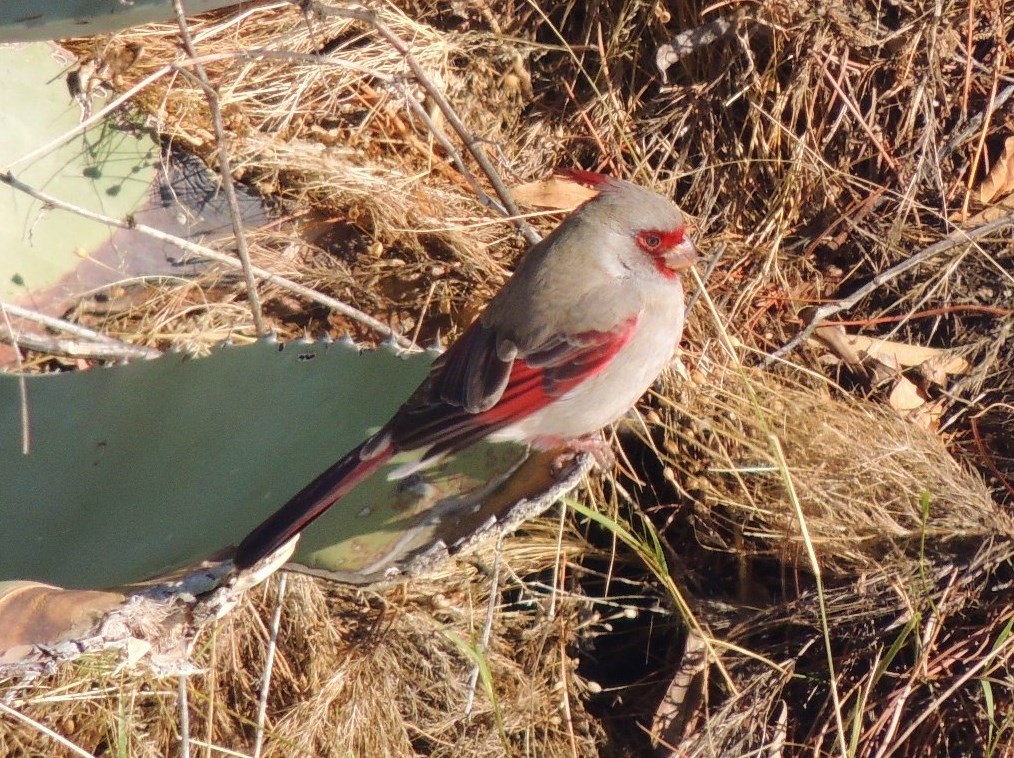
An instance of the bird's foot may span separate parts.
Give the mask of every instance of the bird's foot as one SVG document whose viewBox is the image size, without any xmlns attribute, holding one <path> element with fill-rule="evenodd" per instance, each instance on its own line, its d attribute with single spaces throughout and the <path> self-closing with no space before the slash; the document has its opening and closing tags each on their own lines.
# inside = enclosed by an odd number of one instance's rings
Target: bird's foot
<svg viewBox="0 0 1014 758">
<path fill-rule="evenodd" d="M 555 444 L 546 447 L 562 447 L 552 465 L 554 473 L 560 472 L 580 455 L 586 453 L 591 455 L 599 467 L 605 469 L 611 468 L 616 460 L 610 444 L 598 433 L 575 439 L 561 440 L 555 440 Z"/>
<path fill-rule="evenodd" d="M 600 468 L 605 469 L 611 468 L 615 464 L 616 458 L 610 443 L 606 440 L 598 433 L 574 440 L 570 443 L 570 447 L 578 453 L 590 453 Z"/>
</svg>

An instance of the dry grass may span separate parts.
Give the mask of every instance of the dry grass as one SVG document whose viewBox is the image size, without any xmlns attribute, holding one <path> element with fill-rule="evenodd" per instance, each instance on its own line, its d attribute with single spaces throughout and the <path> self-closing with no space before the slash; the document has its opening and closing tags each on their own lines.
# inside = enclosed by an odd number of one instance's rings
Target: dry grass
<svg viewBox="0 0 1014 758">
<path fill-rule="evenodd" d="M 556 559 L 573 560 L 596 551 L 582 547 L 577 535 L 570 533 L 562 557 L 557 551 L 554 529 L 536 529 L 506 543 L 501 556 L 503 605 L 495 618 L 489 648 L 482 651 L 495 687 L 495 703 L 478 686 L 468 715 L 470 660 L 460 645 L 478 646 L 489 600 L 492 546 L 425 579 L 381 591 L 361 591 L 296 576 L 289 576 L 269 697 L 265 755 L 495 755 L 510 754 L 563 755 L 592 753 L 603 732 L 583 709 L 584 680 L 576 674 L 571 643 L 580 625 L 595 626 L 580 595 L 561 592 L 551 618 L 546 586 L 520 579 L 551 571 Z M 90 754 L 165 755 L 180 745 L 179 696 L 174 679 L 155 680 L 136 670 L 116 671 L 115 661 L 82 659 L 50 679 L 34 682 L 16 695 L 19 712 L 53 727 Z M 199 639 L 192 657 L 197 672 L 187 678 L 192 751 L 204 743 L 249 753 L 253 749 L 260 684 L 277 596 L 277 581 L 272 579 L 227 619 Z M 52 755 L 52 741 L 33 727 L 5 722 L 0 755 Z M 569 698 L 570 712 L 560 711 L 562 698 Z"/>
<path fill-rule="evenodd" d="M 573 520 L 556 555 L 555 523 L 540 521 L 505 543 L 501 589 L 487 653 L 495 702 L 478 686 L 472 714 L 465 714 L 471 660 L 447 632 L 472 641 L 481 631 L 491 580 L 457 563 L 444 574 L 378 592 L 358 592 L 299 579 L 290 584 L 269 700 L 267 754 L 643 755 L 653 718 L 682 755 L 788 754 L 927 755 L 1008 751 L 1011 732 L 1011 507 L 1014 503 L 1014 260 L 1008 232 L 952 252 L 895 280 L 849 313 L 849 330 L 961 351 L 973 366 L 967 376 L 925 390 L 948 401 L 941 426 L 929 431 L 891 411 L 871 376 L 855 369 L 825 376 L 815 347 L 795 356 L 799 364 L 761 368 L 759 358 L 791 337 L 804 307 L 843 295 L 948 233 L 955 211 L 978 211 L 971 191 L 990 169 L 1014 123 L 997 100 L 1010 85 L 1013 12 L 1002 2 L 803 3 L 729 4 L 710 12 L 687 0 L 662 5 L 630 0 L 595 5 L 471 2 L 449 5 L 418 1 L 378 9 L 476 135 L 509 184 L 545 176 L 553 166 L 576 164 L 621 174 L 671 193 L 698 222 L 703 252 L 722 254 L 707 286 L 714 308 L 694 307 L 684 357 L 692 380 L 668 380 L 644 405 L 646 421 L 622 434 L 622 469 L 586 497 L 651 545 L 640 511 L 657 531 L 671 586 L 654 576 L 608 529 Z M 287 3 L 217 14 L 193 23 L 192 32 L 221 95 L 235 174 L 282 201 L 284 219 L 252 239 L 255 262 L 353 304 L 424 341 L 462 328 L 503 280 L 520 245 L 510 226 L 485 209 L 408 98 L 436 113 L 398 54 L 365 25 L 332 17 L 307 20 Z M 14 695 L 16 706 L 93 753 L 168 754 L 180 741 L 177 685 L 88 660 Z M 194 658 L 202 673 L 189 678 L 191 737 L 233 750 L 250 751 L 274 587 L 206 635 Z M 190 283 L 153 289 L 131 310 L 98 322 L 117 336 L 205 350 L 223 337 L 253 334 L 236 280 L 213 271 Z M 214 161 L 214 140 L 202 91 L 178 72 L 163 77 L 133 98 L 167 139 Z M 345 332 L 372 339 L 362 328 L 267 286 L 262 294 L 269 323 L 283 336 Z M 124 89 L 178 56 L 176 28 L 165 25 L 76 45 L 103 54 L 135 44 L 144 52 L 117 80 Z M 732 10 L 740 13 L 736 33 L 684 58 L 661 86 L 653 69 L 655 49 L 675 32 Z M 0 755 L 51 754 L 51 739 L 5 715 Z M 715 653 L 695 669 L 682 659 L 687 622 L 675 609 L 674 586 Z M 681 716 L 664 715 L 659 703 L 676 692 L 682 697 Z M 559 597 L 548 615 L 553 577 Z"/>
<path fill-rule="evenodd" d="M 759 375 L 738 375 L 718 386 L 706 386 L 692 398 L 693 418 L 680 411 L 670 423 L 675 443 L 672 453 L 663 457 L 685 489 L 692 489 L 699 522 L 696 538 L 705 547 L 737 552 L 743 558 L 768 557 L 794 570 L 804 568 L 803 539 L 796 514 L 788 499 L 779 457 L 770 437 L 776 436 L 823 569 L 835 575 L 848 576 L 897 566 L 905 557 L 955 538 L 975 538 L 1005 533 L 1014 526 L 1003 512 L 997 510 L 982 479 L 956 462 L 935 433 L 901 419 L 890 409 L 856 401 L 826 388 L 795 386 Z"/>
</svg>

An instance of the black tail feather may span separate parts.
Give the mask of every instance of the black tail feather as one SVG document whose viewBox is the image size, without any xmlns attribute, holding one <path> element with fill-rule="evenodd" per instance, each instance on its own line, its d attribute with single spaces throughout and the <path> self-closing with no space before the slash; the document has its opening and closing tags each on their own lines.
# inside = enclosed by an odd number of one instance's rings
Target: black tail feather
<svg viewBox="0 0 1014 758">
<path fill-rule="evenodd" d="M 377 448 L 375 436 L 355 448 L 318 476 L 285 504 L 260 524 L 243 539 L 235 553 L 234 562 L 238 569 L 246 569 L 276 550 L 306 528 L 313 521 L 387 461 L 394 452 L 393 445 L 388 441 L 375 450 L 367 450 L 371 457 L 363 461 L 362 453 L 367 446 Z"/>
</svg>

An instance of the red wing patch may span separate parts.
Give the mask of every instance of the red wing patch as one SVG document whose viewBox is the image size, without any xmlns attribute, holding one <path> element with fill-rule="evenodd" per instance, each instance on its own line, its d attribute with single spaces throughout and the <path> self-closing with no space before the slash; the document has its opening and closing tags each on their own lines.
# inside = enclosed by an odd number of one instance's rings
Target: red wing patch
<svg viewBox="0 0 1014 758">
<path fill-rule="evenodd" d="M 474 417 L 478 423 L 495 425 L 499 428 L 533 413 L 600 371 L 630 339 L 637 321 L 635 316 L 625 322 L 615 332 L 587 332 L 568 339 L 567 350 L 552 349 L 553 357 L 548 362 L 538 350 L 514 361 L 506 387 L 498 403 L 492 408 Z"/>
<path fill-rule="evenodd" d="M 505 387 L 491 408 L 472 414 L 459 402 L 449 402 L 440 391 L 442 381 L 439 375 L 431 378 L 398 412 L 387 427 L 398 450 L 430 448 L 429 457 L 456 451 L 539 410 L 603 368 L 630 339 L 637 321 L 637 317 L 631 317 L 614 332 L 587 332 L 565 338 L 560 337 L 517 357 L 511 364 Z M 458 377 L 465 382 L 475 377 Z"/>
</svg>

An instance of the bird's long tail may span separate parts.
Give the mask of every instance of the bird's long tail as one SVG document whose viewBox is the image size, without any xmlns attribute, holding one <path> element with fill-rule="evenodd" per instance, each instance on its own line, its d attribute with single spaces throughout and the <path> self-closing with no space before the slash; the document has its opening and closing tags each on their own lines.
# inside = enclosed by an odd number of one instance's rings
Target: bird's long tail
<svg viewBox="0 0 1014 758">
<path fill-rule="evenodd" d="M 246 536 L 237 549 L 234 560 L 236 567 L 240 569 L 248 568 L 283 545 L 384 464 L 397 450 L 386 434 L 383 438 L 372 437 L 351 451 L 322 473 Z"/>
</svg>

